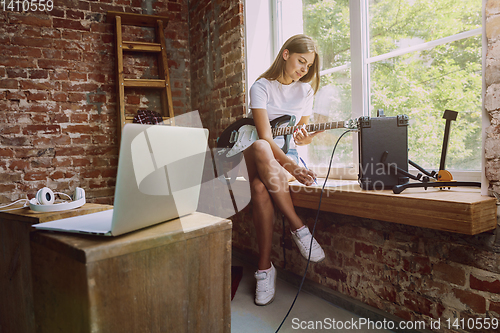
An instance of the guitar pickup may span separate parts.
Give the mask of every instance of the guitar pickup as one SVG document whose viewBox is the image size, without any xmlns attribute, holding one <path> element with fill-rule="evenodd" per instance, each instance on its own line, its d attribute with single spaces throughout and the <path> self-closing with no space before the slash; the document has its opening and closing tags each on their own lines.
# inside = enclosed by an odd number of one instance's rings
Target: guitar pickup
<svg viewBox="0 0 500 333">
<path fill-rule="evenodd" d="M 238 136 L 239 132 L 237 131 L 232 131 L 229 139 L 229 143 L 233 143 L 237 141 L 238 140 Z"/>
</svg>

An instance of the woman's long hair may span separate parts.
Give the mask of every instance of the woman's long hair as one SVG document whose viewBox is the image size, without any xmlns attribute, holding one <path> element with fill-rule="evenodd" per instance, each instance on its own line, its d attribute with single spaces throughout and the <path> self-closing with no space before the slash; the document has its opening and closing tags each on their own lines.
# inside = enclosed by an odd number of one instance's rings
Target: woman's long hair
<svg viewBox="0 0 500 333">
<path fill-rule="evenodd" d="M 284 76 L 285 72 L 285 61 L 283 58 L 283 53 L 286 48 L 289 51 L 290 55 L 296 53 L 305 53 L 314 52 L 315 54 L 314 61 L 307 74 L 300 78 L 299 80 L 303 82 L 310 82 L 315 94 L 319 88 L 320 83 L 319 70 L 319 57 L 316 43 L 307 35 L 300 34 L 291 37 L 284 43 L 274 61 L 267 71 L 262 74 L 258 79 L 263 78 L 270 80 L 276 80 L 280 77 Z"/>
</svg>

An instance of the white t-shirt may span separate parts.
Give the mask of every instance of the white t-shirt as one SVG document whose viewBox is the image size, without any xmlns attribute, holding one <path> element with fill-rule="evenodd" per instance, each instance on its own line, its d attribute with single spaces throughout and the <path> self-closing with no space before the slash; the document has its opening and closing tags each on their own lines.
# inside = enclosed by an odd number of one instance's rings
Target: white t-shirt
<svg viewBox="0 0 500 333">
<path fill-rule="evenodd" d="M 270 121 L 284 115 L 295 115 L 297 124 L 303 116 L 311 116 L 313 109 L 314 92 L 310 84 L 299 81 L 293 82 L 288 85 L 284 85 L 276 80 L 269 80 L 262 78 L 254 83 L 250 90 L 250 94 L 249 117 L 252 117 L 252 109 L 266 109 Z M 292 138 L 290 148 L 296 148 Z M 275 140 L 281 148 L 280 140 Z"/>
<path fill-rule="evenodd" d="M 312 87 L 307 83 L 299 81 L 293 82 L 288 85 L 284 85 L 276 80 L 269 80 L 262 78 L 254 83 L 250 90 L 250 108 L 249 116 L 252 117 L 251 109 L 266 109 L 270 121 L 284 115 L 295 115 L 297 123 L 304 116 L 310 116 L 312 113 L 314 93 Z"/>
</svg>

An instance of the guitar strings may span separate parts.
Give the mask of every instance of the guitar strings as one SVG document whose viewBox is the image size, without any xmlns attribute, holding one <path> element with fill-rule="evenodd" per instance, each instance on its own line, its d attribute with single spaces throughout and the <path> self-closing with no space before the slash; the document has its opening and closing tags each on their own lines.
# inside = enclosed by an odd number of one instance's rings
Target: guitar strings
<svg viewBox="0 0 500 333">
<path fill-rule="evenodd" d="M 344 135 L 354 130 L 347 130 L 340 135 L 335 144 L 331 155 L 328 170 L 323 184 L 321 189 L 319 202 L 317 211 L 313 227 L 311 241 L 310 245 L 309 254 L 305 270 L 300 283 L 298 290 L 292 303 L 289 309 L 278 328 L 275 332 L 277 333 L 279 331 L 289 315 L 294 306 L 300 292 L 303 286 L 308 269 L 310 261 L 312 244 L 313 242 L 316 226 L 319 216 L 323 195 L 324 191 L 331 169 L 333 159 L 335 151 L 339 142 Z"/>
</svg>

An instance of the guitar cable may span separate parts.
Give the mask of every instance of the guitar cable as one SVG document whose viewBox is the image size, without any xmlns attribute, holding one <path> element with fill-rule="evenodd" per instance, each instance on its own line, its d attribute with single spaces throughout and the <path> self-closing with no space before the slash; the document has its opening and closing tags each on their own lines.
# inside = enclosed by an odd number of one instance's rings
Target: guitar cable
<svg viewBox="0 0 500 333">
<path fill-rule="evenodd" d="M 313 228 L 311 235 L 312 235 L 310 244 L 309 255 L 307 261 L 306 267 L 304 272 L 300 283 L 299 288 L 291 305 L 289 309 L 275 333 L 279 331 L 289 315 L 294 306 L 296 301 L 305 281 L 306 276 L 310 262 L 311 252 L 314 237 L 316 226 L 319 216 L 322 200 L 324 189 L 328 180 L 329 174 L 331 170 L 332 163 L 335 151 L 339 142 L 344 135 L 350 132 L 354 132 L 358 130 L 347 130 L 340 135 L 335 144 L 330 158 L 328 170 L 323 184 L 321 189 L 319 202 Z"/>
</svg>

